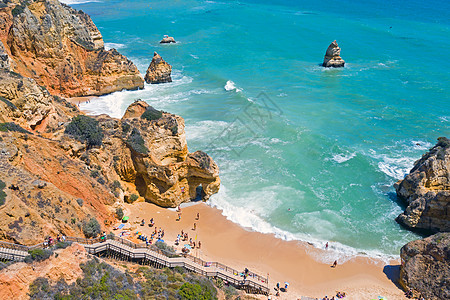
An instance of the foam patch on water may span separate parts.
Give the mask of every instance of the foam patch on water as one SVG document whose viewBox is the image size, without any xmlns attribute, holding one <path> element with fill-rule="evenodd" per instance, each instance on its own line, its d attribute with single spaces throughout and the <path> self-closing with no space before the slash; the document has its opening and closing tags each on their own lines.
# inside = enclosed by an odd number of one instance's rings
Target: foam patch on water
<svg viewBox="0 0 450 300">
<path fill-rule="evenodd" d="M 213 93 L 213 91 L 198 89 L 189 89 L 189 85 L 193 80 L 191 77 L 185 76 L 179 71 L 175 71 L 172 83 L 156 84 L 145 84 L 144 89 L 132 91 L 121 91 L 99 97 L 87 103 L 87 102 L 80 104 L 80 109 L 91 115 L 107 114 L 112 117 L 121 119 L 127 107 L 134 101 L 138 99 L 145 101 L 157 109 L 167 109 L 171 104 L 190 100 L 192 95 L 198 95 L 208 93 Z M 185 91 L 180 91 L 180 88 L 184 88 L 187 87 Z"/>
<path fill-rule="evenodd" d="M 345 154 L 342 153 L 334 155 L 333 154 L 332 160 L 338 163 L 343 163 L 350 160 L 351 159 L 356 156 L 356 152 L 351 153 Z"/>
<path fill-rule="evenodd" d="M 225 85 L 224 88 L 227 91 L 232 91 L 234 90 L 236 92 L 241 92 L 242 90 L 236 87 L 235 83 L 233 82 L 234 81 L 228 80 Z"/>
<path fill-rule="evenodd" d="M 117 43 L 104 43 L 105 50 L 116 49 L 116 50 L 125 48 L 126 46 L 125 44 Z"/>
<path fill-rule="evenodd" d="M 369 156 L 375 160 L 379 170 L 389 176 L 398 180 L 404 178 L 412 168 L 414 164 L 421 156 L 425 152 L 433 146 L 430 142 L 415 140 L 411 140 L 407 141 L 400 141 L 392 145 L 385 146 L 384 148 L 375 150 L 370 148 L 368 156 Z"/>
</svg>

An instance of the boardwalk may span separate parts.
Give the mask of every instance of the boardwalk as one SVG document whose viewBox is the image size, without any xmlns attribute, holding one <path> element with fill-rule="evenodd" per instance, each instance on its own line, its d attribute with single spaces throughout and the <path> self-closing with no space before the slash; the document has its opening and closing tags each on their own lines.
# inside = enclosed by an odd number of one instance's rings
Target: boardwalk
<svg viewBox="0 0 450 300">
<path fill-rule="evenodd" d="M 250 272 L 249 272 L 245 279 L 242 272 L 235 270 L 217 262 L 207 262 L 189 255 L 185 255 L 173 257 L 169 257 L 162 252 L 157 250 L 151 249 L 144 244 L 136 244 L 127 240 L 115 237 L 102 242 L 97 239 L 86 239 L 67 237 L 67 241 L 76 242 L 84 246 L 87 252 L 94 255 L 105 256 L 116 259 L 125 260 L 141 264 L 154 266 L 159 268 L 164 267 L 174 268 L 175 267 L 181 267 L 201 275 L 213 278 L 220 278 L 239 288 L 251 293 L 256 293 L 269 295 L 268 279 Z M 42 244 L 29 247 L 5 242 L 0 242 L 0 260 L 23 261 L 30 250 L 42 247 Z"/>
</svg>

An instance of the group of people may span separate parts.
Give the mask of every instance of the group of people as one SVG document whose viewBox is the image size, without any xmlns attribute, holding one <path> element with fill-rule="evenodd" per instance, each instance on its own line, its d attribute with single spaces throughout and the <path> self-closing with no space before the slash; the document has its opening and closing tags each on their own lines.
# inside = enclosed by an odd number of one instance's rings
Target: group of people
<svg viewBox="0 0 450 300">
<path fill-rule="evenodd" d="M 51 236 L 49 236 L 44 239 L 43 246 L 45 248 L 53 246 L 56 243 L 61 242 L 65 242 L 66 238 L 64 235 L 62 235 L 58 234 L 56 238 L 56 242 Z"/>
<path fill-rule="evenodd" d="M 329 296 L 326 296 L 320 300 L 334 300 L 344 298 L 346 297 L 346 293 L 344 292 L 340 292 L 338 291 L 335 296 L 334 296 L 330 298 L 327 297 Z"/>
<path fill-rule="evenodd" d="M 289 284 L 290 283 L 286 282 L 284 284 L 284 288 L 280 286 L 280 284 L 278 281 L 275 288 L 276 292 L 275 296 L 280 296 L 280 291 L 284 292 L 288 292 L 287 291 Z"/>
<path fill-rule="evenodd" d="M 154 225 L 154 220 L 155 219 L 151 218 L 148 225 L 149 227 L 153 227 Z M 141 226 L 145 226 L 145 221 L 146 220 L 142 219 L 140 224 Z"/>
</svg>

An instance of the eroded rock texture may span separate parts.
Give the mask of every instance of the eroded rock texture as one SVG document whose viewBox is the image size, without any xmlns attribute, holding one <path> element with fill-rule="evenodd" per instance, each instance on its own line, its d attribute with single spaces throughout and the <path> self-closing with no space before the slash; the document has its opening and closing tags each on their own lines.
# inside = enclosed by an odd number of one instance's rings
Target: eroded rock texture
<svg viewBox="0 0 450 300">
<path fill-rule="evenodd" d="M 396 190 L 398 197 L 406 202 L 407 207 L 403 213 L 398 216 L 396 220 L 401 224 L 412 229 L 421 229 L 430 230 L 435 232 L 442 231 L 450 231 L 450 142 L 446 137 L 441 137 L 433 148 L 414 164 L 414 166 L 410 172 L 404 179 L 397 182 L 394 186 Z"/>
</svg>

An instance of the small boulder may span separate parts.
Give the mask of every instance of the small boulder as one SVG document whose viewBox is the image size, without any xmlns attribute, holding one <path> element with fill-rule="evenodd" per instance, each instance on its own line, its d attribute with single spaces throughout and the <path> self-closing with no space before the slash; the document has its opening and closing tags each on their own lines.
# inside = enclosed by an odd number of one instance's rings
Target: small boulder
<svg viewBox="0 0 450 300">
<path fill-rule="evenodd" d="M 147 83 L 156 84 L 161 83 L 172 82 L 171 75 L 171 71 L 172 67 L 166 62 L 164 60 L 157 52 L 154 52 L 153 58 L 148 68 L 144 79 Z"/>
<path fill-rule="evenodd" d="M 331 43 L 327 49 L 324 59 L 324 61 L 322 65 L 325 67 L 332 67 L 336 68 L 340 67 L 344 67 L 345 63 L 345 62 L 340 56 L 340 49 L 336 41 L 336 40 Z"/>
<path fill-rule="evenodd" d="M 175 39 L 174 38 L 167 35 L 165 35 L 163 39 L 159 42 L 162 44 L 167 43 L 176 43 Z"/>
</svg>

